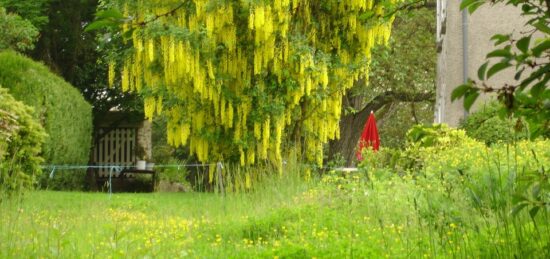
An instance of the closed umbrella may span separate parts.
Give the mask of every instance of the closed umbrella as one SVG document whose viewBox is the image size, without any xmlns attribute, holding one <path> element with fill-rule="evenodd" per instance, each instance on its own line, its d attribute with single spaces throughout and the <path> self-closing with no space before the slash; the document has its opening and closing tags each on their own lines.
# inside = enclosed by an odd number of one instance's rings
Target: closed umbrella
<svg viewBox="0 0 550 259">
<path fill-rule="evenodd" d="M 373 111 L 372 110 L 365 125 L 359 141 L 359 144 L 356 156 L 360 162 L 363 158 L 361 152 L 365 147 L 370 147 L 376 151 L 379 149 L 380 144 L 380 140 Z"/>
</svg>

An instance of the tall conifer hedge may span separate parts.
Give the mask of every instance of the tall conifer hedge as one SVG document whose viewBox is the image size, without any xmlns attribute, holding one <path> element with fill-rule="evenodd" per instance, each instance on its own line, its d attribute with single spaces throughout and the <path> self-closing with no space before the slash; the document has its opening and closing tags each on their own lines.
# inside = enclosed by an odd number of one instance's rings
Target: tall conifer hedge
<svg viewBox="0 0 550 259">
<path fill-rule="evenodd" d="M 43 157 L 46 163 L 57 164 L 86 164 L 89 158 L 92 130 L 92 107 L 85 100 L 78 90 L 50 71 L 47 67 L 24 56 L 11 51 L 2 51 L 0 55 L 0 85 L 10 88 L 10 94 L 20 101 L 34 108 L 36 117 L 44 127 L 49 136 L 46 140 L 43 149 Z"/>
</svg>

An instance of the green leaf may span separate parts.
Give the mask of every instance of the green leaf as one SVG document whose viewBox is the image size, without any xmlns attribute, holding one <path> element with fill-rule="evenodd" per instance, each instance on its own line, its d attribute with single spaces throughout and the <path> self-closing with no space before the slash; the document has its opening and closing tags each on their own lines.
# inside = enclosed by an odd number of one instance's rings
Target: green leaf
<svg viewBox="0 0 550 259">
<path fill-rule="evenodd" d="M 479 67 L 478 72 L 478 78 L 481 80 L 485 80 L 485 74 L 489 63 L 488 61 L 483 64 L 483 65 Z"/>
<path fill-rule="evenodd" d="M 533 207 L 533 208 L 529 210 L 529 215 L 532 217 L 530 218 L 535 218 L 535 217 L 538 212 L 540 208 L 539 206 L 537 206 Z"/>
<path fill-rule="evenodd" d="M 531 36 L 526 36 L 517 41 L 516 46 L 518 49 L 524 53 L 527 53 L 528 51 L 529 45 L 531 40 Z"/>
<path fill-rule="evenodd" d="M 498 49 L 491 52 L 486 56 L 487 58 L 500 57 L 509 58 L 512 56 L 509 45 L 506 48 L 502 49 Z"/>
<path fill-rule="evenodd" d="M 452 92 L 451 97 L 451 101 L 455 101 L 455 100 L 460 98 L 463 96 L 472 88 L 471 85 L 467 84 L 463 84 L 455 88 Z"/>
<path fill-rule="evenodd" d="M 360 15 L 359 15 L 358 19 L 362 21 L 369 21 L 375 14 L 375 12 L 373 11 L 367 11 L 365 12 Z"/>
<path fill-rule="evenodd" d="M 419 127 L 414 127 L 409 131 L 408 135 L 410 139 L 414 142 L 417 142 L 425 135 L 423 129 Z"/>
<path fill-rule="evenodd" d="M 118 10 L 114 9 L 110 9 L 106 10 L 100 11 L 96 13 L 96 18 L 97 20 L 104 19 L 123 19 L 124 17 Z"/>
<path fill-rule="evenodd" d="M 103 29 L 114 25 L 116 24 L 111 21 L 105 20 L 97 20 L 87 25 L 84 30 L 86 32 Z"/>
<path fill-rule="evenodd" d="M 550 80 L 550 76 L 547 76 L 542 80 L 534 85 L 532 87 L 530 90 L 530 94 L 534 97 L 538 97 L 542 95 L 542 94 L 546 89 L 547 88 L 546 83 Z"/>
<path fill-rule="evenodd" d="M 542 67 L 536 70 L 530 74 L 527 78 L 522 81 L 520 85 L 520 89 L 522 89 L 526 87 L 534 81 L 539 78 L 543 77 L 545 74 L 550 72 L 550 64 L 547 64 Z"/>
<path fill-rule="evenodd" d="M 492 76 L 498 72 L 503 70 L 511 66 L 513 66 L 507 61 L 505 62 L 500 62 L 495 64 L 488 70 L 487 74 L 487 78 L 491 78 Z"/>
<path fill-rule="evenodd" d="M 515 102 L 523 104 L 532 105 L 536 103 L 536 100 L 525 93 L 517 90 L 514 96 L 515 98 Z"/>
<path fill-rule="evenodd" d="M 468 111 L 470 111 L 471 108 L 474 103 L 479 96 L 480 95 L 477 89 L 474 89 L 477 91 L 471 91 L 465 96 L 464 101 L 464 108 Z"/>
<path fill-rule="evenodd" d="M 513 194 L 512 197 L 512 202 L 515 204 L 522 202 L 528 201 L 528 200 L 524 195 L 517 193 L 519 194 Z"/>
<path fill-rule="evenodd" d="M 508 115 L 508 110 L 506 108 L 502 108 L 498 110 L 498 115 L 500 119 L 505 119 Z"/>
<path fill-rule="evenodd" d="M 540 191 L 541 190 L 540 185 L 539 183 L 535 183 L 532 188 L 532 195 L 533 199 L 537 200 L 539 199 Z"/>
<path fill-rule="evenodd" d="M 468 5 L 468 10 L 470 14 L 471 14 L 477 10 L 480 6 L 484 4 L 484 2 L 483 1 L 479 1 L 474 3 L 469 6 Z"/>
<path fill-rule="evenodd" d="M 547 23 L 543 20 L 542 20 L 537 23 L 533 24 L 533 26 L 538 30 L 544 33 L 549 34 L 550 34 L 550 28 Z"/>
<path fill-rule="evenodd" d="M 123 38 L 129 40 L 132 38 L 133 33 L 135 30 L 135 28 L 130 28 L 129 30 L 122 34 Z"/>
<path fill-rule="evenodd" d="M 515 80 L 519 80 L 520 79 L 522 74 L 525 70 L 525 67 L 522 68 L 518 71 L 516 73 L 514 77 Z"/>
<path fill-rule="evenodd" d="M 104 10 L 96 12 L 96 18 L 93 22 L 86 26 L 85 30 L 86 32 L 96 30 L 103 29 L 109 27 L 114 27 L 118 26 L 123 23 L 124 19 L 124 17 L 118 10 L 114 9 L 107 9 L 109 10 Z"/>
<path fill-rule="evenodd" d="M 532 6 L 531 6 L 527 4 L 523 4 L 522 7 L 522 12 L 527 13 L 532 9 Z"/>
<path fill-rule="evenodd" d="M 539 56 L 545 51 L 549 49 L 550 49 L 550 39 L 545 39 L 544 41 L 540 43 L 532 49 L 533 55 L 537 57 L 541 57 Z"/>
<path fill-rule="evenodd" d="M 498 34 L 496 34 L 492 36 L 490 40 L 493 41 L 495 41 L 495 46 L 500 44 L 502 43 L 510 40 L 510 35 Z"/>
<path fill-rule="evenodd" d="M 526 203 L 520 203 L 513 207 L 512 212 L 511 210 L 511 215 L 515 217 L 522 210 L 529 204 Z"/>
<path fill-rule="evenodd" d="M 479 0 L 463 0 L 460 5 L 460 10 L 462 10 L 469 7 L 469 6 L 478 1 Z"/>
<path fill-rule="evenodd" d="M 467 8 L 467 9 L 470 14 L 472 13 L 482 5 L 484 4 L 484 1 L 482 0 L 463 0 L 460 5 L 460 10 L 463 10 Z"/>
</svg>

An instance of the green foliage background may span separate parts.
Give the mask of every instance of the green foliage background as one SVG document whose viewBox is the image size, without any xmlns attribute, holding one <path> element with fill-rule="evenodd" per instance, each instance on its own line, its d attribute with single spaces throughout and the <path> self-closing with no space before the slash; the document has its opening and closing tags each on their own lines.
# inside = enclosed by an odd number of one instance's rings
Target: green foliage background
<svg viewBox="0 0 550 259">
<path fill-rule="evenodd" d="M 36 117 L 44 127 L 49 135 L 44 145 L 43 156 L 47 163 L 56 164 L 86 164 L 88 161 L 91 142 L 92 124 L 92 116 L 91 107 L 76 89 L 59 77 L 50 72 L 45 66 L 14 52 L 6 51 L 0 53 L 0 83 L 10 89 L 10 93 L 17 99 L 28 105 L 34 107 Z"/>
<path fill-rule="evenodd" d="M 521 119 L 516 125 L 526 124 L 529 138 L 534 139 L 540 136 L 550 138 L 550 1 L 496 0 L 491 1 L 469 0 L 462 0 L 460 8 L 472 13 L 481 6 L 489 2 L 493 4 L 503 4 L 517 9 L 518 13 L 521 9 L 521 16 L 525 17 L 524 32 L 516 36 L 512 34 L 495 34 L 491 39 L 495 45 L 495 49 L 486 55 L 486 62 L 480 66 L 477 72 L 478 81 L 471 80 L 467 83 L 456 87 L 451 94 L 451 100 L 453 101 L 463 98 L 464 109 L 469 110 L 482 93 L 496 93 L 497 98 L 502 105 L 501 112 L 513 117 Z M 497 76 L 508 68 L 515 68 L 514 80 L 501 85 L 495 85 L 487 81 L 492 77 Z"/>
<path fill-rule="evenodd" d="M 373 53 L 370 75 L 370 81 L 368 87 L 359 89 L 352 95 L 363 94 L 368 100 L 387 91 L 399 92 L 411 96 L 421 93 L 435 93 L 435 71 L 436 63 L 435 28 L 435 10 L 430 8 L 422 8 L 408 12 L 400 13 L 394 23 L 394 27 L 390 41 L 390 47 L 378 47 Z M 416 124 L 423 123 L 431 123 L 433 119 L 433 103 L 435 98 L 430 98 L 419 102 L 403 102 L 395 101 L 385 106 L 381 111 L 377 112 L 378 123 L 382 145 L 392 147 L 402 147 L 405 143 L 405 136 L 409 128 Z"/>
<path fill-rule="evenodd" d="M 5 7 L 9 13 L 15 13 L 19 15 L 26 20 L 30 21 L 34 26 L 40 29 L 48 24 L 49 20 L 47 15 L 50 11 L 49 4 L 55 1 L 49 0 L 34 0 L 30 1 L 12 0 L 0 0 L 0 6 Z"/>
<path fill-rule="evenodd" d="M 11 14 L 6 12 L 4 8 L 0 6 L 0 35 L 2 35 L 0 38 L 0 50 L 7 49 L 12 49 L 18 51 L 23 51 L 31 49 L 34 47 L 34 42 L 39 34 L 38 30 L 34 27 L 32 23 L 26 20 L 15 14 Z"/>
<path fill-rule="evenodd" d="M 513 143 L 514 138 L 521 139 L 525 139 L 528 135 L 524 132 L 515 132 L 514 128 L 516 120 L 507 119 L 499 117 L 499 113 L 503 106 L 498 103 L 494 102 L 484 106 L 477 111 L 471 114 L 461 123 L 461 127 L 465 130 L 467 135 L 488 145 L 491 145 L 500 142 Z"/>
<path fill-rule="evenodd" d="M 12 194 L 16 191 L 32 187 L 36 175 L 40 173 L 40 164 L 43 160 L 39 155 L 41 151 L 42 144 L 46 136 L 44 129 L 33 116 L 33 109 L 30 107 L 16 100 L 8 93 L 7 89 L 0 87 L 0 201 L 8 195 Z"/>
</svg>

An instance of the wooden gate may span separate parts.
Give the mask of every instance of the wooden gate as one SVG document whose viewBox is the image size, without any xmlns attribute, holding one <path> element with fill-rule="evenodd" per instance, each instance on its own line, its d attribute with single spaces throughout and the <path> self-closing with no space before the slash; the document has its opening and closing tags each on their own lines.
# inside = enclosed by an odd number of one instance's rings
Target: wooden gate
<svg viewBox="0 0 550 259">
<path fill-rule="evenodd" d="M 136 159 L 135 149 L 137 140 L 137 128 L 115 128 L 117 129 L 100 128 L 98 132 L 99 136 L 104 136 L 97 141 L 93 151 L 93 158 L 96 164 L 101 166 L 112 165 L 126 167 L 131 167 L 135 165 Z M 106 168 L 98 169 L 98 177 L 108 177 L 110 169 Z M 112 176 L 118 176 L 118 174 Z"/>
</svg>

